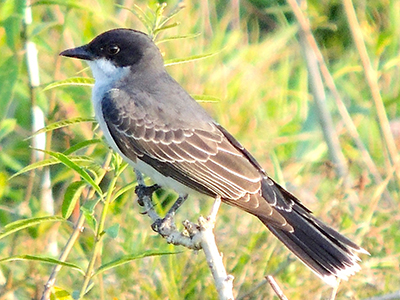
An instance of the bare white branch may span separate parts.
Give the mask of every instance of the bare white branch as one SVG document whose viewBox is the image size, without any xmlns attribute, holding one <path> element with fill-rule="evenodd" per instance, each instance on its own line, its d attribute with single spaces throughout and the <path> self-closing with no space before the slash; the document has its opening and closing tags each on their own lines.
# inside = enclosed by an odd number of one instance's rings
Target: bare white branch
<svg viewBox="0 0 400 300">
<path fill-rule="evenodd" d="M 181 194 L 173 207 L 167 214 L 165 218 L 161 218 L 154 209 L 151 198 L 152 194 L 159 186 L 145 186 L 142 175 L 136 170 L 138 185 L 136 191 L 139 204 L 145 208 L 145 214 L 149 216 L 153 222 L 152 226 L 153 230 L 160 234 L 169 243 L 183 246 L 187 248 L 196 250 L 203 249 L 209 267 L 211 271 L 220 300 L 234 300 L 233 293 L 233 276 L 227 274 L 223 263 L 222 256 L 219 252 L 215 241 L 215 237 L 213 231 L 217 213 L 221 203 L 221 199 L 217 197 L 210 214 L 207 218 L 200 217 L 197 224 L 191 222 L 187 220 L 182 223 L 185 229 L 182 233 L 177 230 L 173 218 L 176 210 L 187 197 Z"/>
<path fill-rule="evenodd" d="M 268 275 L 266 278 L 268 282 L 271 286 L 274 291 L 279 298 L 281 300 L 288 300 L 288 298 L 286 297 L 281 289 L 273 277 L 274 276 Z"/>
</svg>

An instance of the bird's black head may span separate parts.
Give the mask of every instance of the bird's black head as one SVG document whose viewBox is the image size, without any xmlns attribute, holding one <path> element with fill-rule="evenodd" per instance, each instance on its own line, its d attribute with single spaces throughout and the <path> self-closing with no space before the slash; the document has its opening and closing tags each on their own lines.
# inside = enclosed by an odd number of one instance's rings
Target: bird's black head
<svg viewBox="0 0 400 300">
<path fill-rule="evenodd" d="M 141 61 L 146 60 L 156 63 L 162 64 L 162 58 L 158 48 L 149 37 L 149 36 L 139 31 L 128 29 L 118 28 L 102 33 L 95 38 L 88 44 L 76 48 L 68 49 L 60 53 L 60 55 L 70 57 L 91 61 L 102 59 L 109 61 L 117 67 L 133 66 Z"/>
</svg>

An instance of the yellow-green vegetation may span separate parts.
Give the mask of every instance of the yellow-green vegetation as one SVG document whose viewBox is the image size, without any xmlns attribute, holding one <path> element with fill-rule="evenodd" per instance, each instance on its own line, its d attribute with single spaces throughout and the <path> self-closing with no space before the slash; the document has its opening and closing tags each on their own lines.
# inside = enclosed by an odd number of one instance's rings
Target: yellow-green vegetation
<svg viewBox="0 0 400 300">
<path fill-rule="evenodd" d="M 136 202 L 134 172 L 108 149 L 93 121 L 90 72 L 83 62 L 58 57 L 59 51 L 86 43 L 103 31 L 118 27 L 129 27 L 153 34 L 165 58 L 170 74 L 191 94 L 256 157 L 270 175 L 296 195 L 325 222 L 336 228 L 370 252 L 371 256 L 362 255 L 362 270 L 347 282 L 342 282 L 335 299 L 365 299 L 398 291 L 400 279 L 399 162 L 396 146 L 400 146 L 399 92 L 400 88 L 400 1 L 304 1 L 301 7 L 341 98 L 337 98 L 325 79 L 326 105 L 331 116 L 349 174 L 346 180 L 336 175 L 337 165 L 331 163 L 330 149 L 322 132 L 319 111 L 316 107 L 299 32 L 299 16 L 294 14 L 296 2 L 274 0 L 169 2 L 165 8 L 152 1 L 43 0 L 31 2 L 32 23 L 23 0 L 5 0 L 0 3 L 0 299 L 39 299 L 54 267 L 60 265 L 51 299 L 213 299 L 217 296 L 204 254 L 169 245 L 151 230 L 150 222 Z M 264 277 L 272 274 L 289 299 L 327 299 L 332 290 L 291 255 L 257 219 L 239 210 L 222 205 L 214 232 L 228 272 L 234 276 L 234 292 L 238 299 L 277 299 Z M 191 198 L 179 209 L 177 222 L 187 219 L 194 220 L 210 211 L 212 200 Z M 26 48 L 28 42 L 36 43 L 41 83 L 35 87 L 28 75 Z M 176 195 L 160 190 L 153 199 L 161 215 L 170 207 Z M 44 114 L 46 129 L 32 137 L 32 107 L 39 107 Z M 37 136 L 46 136 L 45 146 L 36 145 Z M 66 244 L 71 246 L 66 257 L 59 260 Z M 84 224 L 84 231 L 74 230 L 75 224 Z M 67 243 L 74 232 L 77 241 Z M 354 7 L 357 19 L 350 13 Z"/>
</svg>

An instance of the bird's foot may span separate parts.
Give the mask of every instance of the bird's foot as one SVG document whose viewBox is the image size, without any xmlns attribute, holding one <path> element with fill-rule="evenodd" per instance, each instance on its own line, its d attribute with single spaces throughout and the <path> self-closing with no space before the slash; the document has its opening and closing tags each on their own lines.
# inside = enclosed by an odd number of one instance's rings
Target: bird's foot
<svg viewBox="0 0 400 300">
<path fill-rule="evenodd" d="M 188 196 L 187 194 L 183 195 L 179 195 L 179 196 L 166 215 L 163 219 L 157 219 L 151 226 L 153 230 L 163 236 L 167 236 L 171 231 L 176 229 L 176 227 L 173 218 L 176 212 L 183 203 L 184 203 Z"/>
<path fill-rule="evenodd" d="M 147 186 L 142 184 L 138 184 L 135 189 L 135 192 L 138 197 L 138 203 L 140 206 L 144 206 L 143 198 L 146 197 L 152 198 L 152 194 L 157 190 L 161 187 L 160 186 L 156 184 L 155 184 L 151 186 Z"/>
</svg>

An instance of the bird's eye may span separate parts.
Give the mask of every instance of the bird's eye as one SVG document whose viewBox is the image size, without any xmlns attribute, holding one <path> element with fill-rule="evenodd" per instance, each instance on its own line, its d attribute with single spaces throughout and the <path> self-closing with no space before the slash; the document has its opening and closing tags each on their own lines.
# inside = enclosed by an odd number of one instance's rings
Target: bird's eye
<svg viewBox="0 0 400 300">
<path fill-rule="evenodd" d="M 111 45 L 107 48 L 107 52 L 111 55 L 114 55 L 118 53 L 120 50 L 120 48 L 116 45 Z"/>
</svg>

